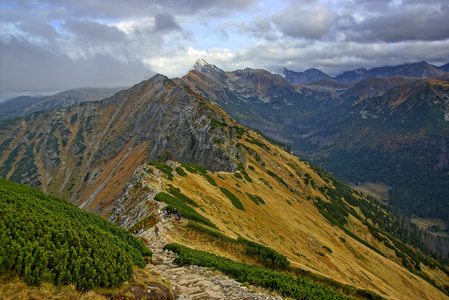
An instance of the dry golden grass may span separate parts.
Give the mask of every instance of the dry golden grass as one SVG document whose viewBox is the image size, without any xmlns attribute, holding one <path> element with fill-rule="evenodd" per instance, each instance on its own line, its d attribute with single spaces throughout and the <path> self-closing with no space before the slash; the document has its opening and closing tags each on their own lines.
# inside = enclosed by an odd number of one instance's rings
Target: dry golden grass
<svg viewBox="0 0 449 300">
<path fill-rule="evenodd" d="M 0 299 L 4 300 L 47 299 L 59 299 L 63 300 L 78 299 L 105 299 L 103 296 L 99 295 L 94 292 L 84 293 L 78 292 L 73 285 L 56 287 L 47 283 L 43 283 L 39 286 L 35 287 L 29 286 L 21 280 L 17 278 L 11 279 L 6 279 L 4 278 L 0 280 Z"/>
<path fill-rule="evenodd" d="M 78 299 L 83 300 L 120 299 L 135 299 L 135 295 L 130 291 L 132 287 L 139 287 L 144 291 L 148 290 L 148 286 L 165 287 L 165 292 L 174 299 L 174 296 L 171 291 L 171 287 L 170 283 L 163 279 L 160 275 L 149 268 L 141 269 L 134 267 L 134 277 L 117 287 L 111 288 L 98 288 L 84 293 L 76 290 L 75 286 L 71 285 L 63 286 L 55 286 L 45 282 L 40 284 L 40 286 L 29 286 L 18 278 L 12 278 L 0 277 L 0 300 L 27 300 L 31 299 L 35 300 L 48 299 L 69 300 Z"/>
<path fill-rule="evenodd" d="M 360 221 L 351 217 L 346 227 L 360 238 L 377 247 L 391 259 L 383 257 L 345 234 L 343 230 L 330 224 L 318 211 L 313 202 L 316 197 L 327 199 L 319 191 L 305 181 L 306 173 L 317 187 L 325 184 L 322 178 L 305 162 L 268 143 L 270 151 L 243 140 L 249 136 L 247 132 L 239 142 L 255 151 L 263 160 L 265 167 L 256 158 L 247 154 L 247 164 L 255 169 L 245 168 L 253 182 L 236 178 L 233 174 L 221 172 L 208 174 L 217 182 L 218 187 L 211 186 L 202 175 L 188 173 L 188 178 L 175 176 L 174 180 L 165 182 L 180 188 L 183 193 L 200 205 L 197 211 L 210 220 L 226 235 L 232 238 L 243 237 L 265 245 L 287 256 L 294 266 L 326 276 L 346 284 L 354 285 L 363 289 L 370 289 L 390 299 L 447 299 L 447 296 L 427 282 L 405 269 L 393 251 L 377 241 Z M 183 229 L 178 223 L 173 230 L 170 242 L 177 242 L 193 248 L 208 251 L 234 259 L 245 261 L 246 257 L 239 254 L 240 249 L 221 247 L 220 243 Z M 225 195 L 220 192 L 219 187 L 224 187 L 236 195 L 242 203 L 245 210 L 236 209 Z M 431 277 L 438 283 L 449 283 L 449 277 L 442 272 L 435 272 Z M 249 199 L 245 192 L 262 197 L 267 204 L 257 205 Z M 275 173 L 287 183 L 291 190 L 281 184 L 267 173 L 267 169 Z M 256 133 L 250 132 L 252 138 L 261 139 Z M 152 185 L 159 188 L 159 183 L 155 180 Z M 330 248 L 332 253 L 328 252 L 323 246 Z M 430 269 L 425 272 L 434 272 Z"/>
</svg>

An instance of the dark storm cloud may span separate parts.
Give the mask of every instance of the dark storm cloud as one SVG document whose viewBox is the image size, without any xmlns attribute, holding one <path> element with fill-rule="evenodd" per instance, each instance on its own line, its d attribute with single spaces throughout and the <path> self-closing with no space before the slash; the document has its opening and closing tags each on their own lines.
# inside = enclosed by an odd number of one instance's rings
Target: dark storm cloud
<svg viewBox="0 0 449 300">
<path fill-rule="evenodd" d="M 109 25 L 100 23 L 96 21 L 68 19 L 62 26 L 63 29 L 70 33 L 74 35 L 78 38 L 97 42 L 124 42 L 126 39 L 125 33 L 117 28 Z"/>
<path fill-rule="evenodd" d="M 229 0 L 225 1 L 221 0 L 173 0 L 159 1 L 151 1 L 150 2 L 159 4 L 165 8 L 168 8 L 174 11 L 185 13 L 196 13 L 201 10 L 206 10 L 213 9 L 211 10 L 232 11 L 238 11 L 243 9 L 247 9 L 259 1 L 260 0 L 247 0 L 243 1 L 239 0 Z"/>
<path fill-rule="evenodd" d="M 379 41 L 388 43 L 415 40 L 429 41 L 449 39 L 449 4 L 438 6 L 432 6 L 428 5 L 413 5 L 402 7 L 392 8 L 380 14 L 374 14 L 359 22 L 354 21 L 353 26 L 346 31 L 344 31 L 348 40 L 353 40 L 362 42 L 373 41 Z"/>
<path fill-rule="evenodd" d="M 292 4 L 279 13 L 271 15 L 272 21 L 284 36 L 299 39 L 322 40 L 334 41 L 341 37 L 348 41 L 353 41 L 365 43 L 374 42 L 383 42 L 388 43 L 406 41 L 435 41 L 449 38 L 449 3 L 445 1 L 423 1 L 417 0 L 413 1 L 369 0 L 356 0 L 355 3 L 347 2 L 338 2 L 342 5 L 338 10 L 329 6 L 318 5 L 314 2 L 298 5 Z"/>
<path fill-rule="evenodd" d="M 262 38 L 268 40 L 274 40 L 278 38 L 278 35 L 277 35 L 275 30 L 270 21 L 268 17 L 256 16 L 252 21 L 249 26 L 249 31 L 251 35 L 257 38 Z"/>
<path fill-rule="evenodd" d="M 20 10 L 24 12 L 29 11 L 36 11 L 46 15 L 47 17 L 55 19 L 78 18 L 76 17 L 91 18 L 110 19 L 144 17 L 153 16 L 158 13 L 195 14 L 201 11 L 209 10 L 218 11 L 222 13 L 228 13 L 248 8 L 258 2 L 258 0 L 229 0 L 225 1 L 219 0 L 134 0 L 116 0 L 112 1 L 108 0 L 81 0 L 71 1 L 49 0 L 38 1 L 16 0 L 13 5 L 14 11 Z"/>
<path fill-rule="evenodd" d="M 176 30 L 181 30 L 181 28 L 177 22 L 175 20 L 173 16 L 165 13 L 166 14 L 156 14 L 155 19 L 155 30 L 157 31 Z"/>
<path fill-rule="evenodd" d="M 42 21 L 38 20 L 34 20 L 30 19 L 32 20 L 28 20 L 21 22 L 18 26 L 19 28 L 25 32 L 33 36 L 35 36 L 49 40 L 54 40 L 58 35 L 54 27 Z"/>
<path fill-rule="evenodd" d="M 96 86 L 111 87 L 131 85 L 149 77 L 154 73 L 137 61 L 120 61 L 108 54 L 96 54 L 93 59 L 85 60 L 81 59 L 73 60 L 66 56 L 32 44 L 25 40 L 13 37 L 6 43 L 0 39 L 0 47 L 1 51 L 0 62 L 3 70 L 9 70 L 0 72 L 0 100 L 16 94 L 19 90 L 23 94 L 45 93 L 50 91 L 54 92 L 76 87 L 85 87 Z"/>
<path fill-rule="evenodd" d="M 44 5 L 40 7 L 41 3 L 35 5 L 38 9 L 27 15 L 26 9 L 32 9 L 32 5 L 27 2 L 15 4 L 15 8 L 20 7 L 20 12 L 15 12 L 8 23 L 1 19 L 2 27 L 7 29 L 0 33 L 0 102 L 10 96 L 16 96 L 20 94 L 35 94 L 82 86 L 117 86 L 130 85 L 146 78 L 154 73 L 144 59 L 161 50 L 167 35 L 176 32 L 180 34 L 180 41 L 188 36 L 176 21 L 173 15 L 166 13 L 160 13 L 146 16 L 145 20 L 128 28 L 126 32 L 117 26 L 76 14 L 77 10 L 72 8 L 77 5 L 81 7 L 82 2 L 74 1 L 67 7 L 58 6 L 49 8 Z M 70 18 L 62 19 L 54 19 L 54 17 L 68 15 L 67 11 L 71 11 Z M 14 11 L 9 7 L 3 7 L 6 10 Z M 14 18 L 21 20 L 15 23 Z"/>
<path fill-rule="evenodd" d="M 291 6 L 279 13 L 272 16 L 273 22 L 284 35 L 295 38 L 318 39 L 322 37 L 330 31 L 335 21 L 335 13 L 327 7 L 319 6 L 308 7 L 300 6 Z"/>
</svg>

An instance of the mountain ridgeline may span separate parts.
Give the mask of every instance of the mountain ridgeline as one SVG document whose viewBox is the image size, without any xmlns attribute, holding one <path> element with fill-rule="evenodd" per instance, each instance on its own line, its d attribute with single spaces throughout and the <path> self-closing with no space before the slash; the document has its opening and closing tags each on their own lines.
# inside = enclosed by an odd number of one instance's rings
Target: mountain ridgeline
<svg viewBox="0 0 449 300">
<path fill-rule="evenodd" d="M 36 111 L 41 111 L 48 110 L 60 107 L 66 107 L 74 105 L 74 104 L 89 101 L 97 101 L 103 99 L 112 95 L 120 89 L 118 88 L 78 88 L 76 89 L 72 89 L 49 96 L 36 97 L 28 96 L 20 96 L 0 103 L 0 119 L 4 119 L 18 117 L 22 117 L 30 114 Z"/>
<path fill-rule="evenodd" d="M 90 102 L 50 111 L 36 112 L 22 119 L 9 119 L 0 121 L 1 135 L 0 142 L 1 158 L 0 175 L 5 178 L 39 188 L 51 194 L 65 198 L 85 209 L 102 214 L 107 213 L 112 207 L 113 202 L 120 194 L 126 182 L 135 170 L 142 162 L 157 159 L 163 160 L 172 159 L 206 165 L 213 171 L 234 171 L 238 165 L 232 160 L 244 159 L 240 149 L 236 146 L 235 133 L 212 125 L 214 119 L 217 123 L 223 117 L 186 86 L 178 85 L 163 75 L 157 75 L 152 78 L 99 102 Z M 215 140 L 227 145 L 226 149 L 220 148 Z"/>
<path fill-rule="evenodd" d="M 385 141 L 376 122 L 380 120 L 395 138 L 403 134 L 402 139 L 385 144 L 391 149 L 408 144 L 408 136 L 400 126 L 410 119 L 417 119 L 415 107 L 426 113 L 415 125 L 427 139 L 426 131 L 438 136 L 445 126 L 446 84 L 443 80 L 394 79 L 372 80 L 360 84 L 360 90 L 351 89 L 349 85 L 341 85 L 336 89 L 320 87 L 320 82 L 307 86 L 294 85 L 266 71 L 249 69 L 227 72 L 200 60 L 184 78 L 171 79 L 158 75 L 100 101 L 80 103 L 72 106 L 37 112 L 24 117 L 0 120 L 0 177 L 36 187 L 53 196 L 45 196 L 5 181 L 0 181 L 6 192 L 10 189 L 36 194 L 44 203 L 34 201 L 33 196 L 22 196 L 32 221 L 49 206 L 55 213 L 55 224 L 61 221 L 54 205 L 59 202 L 54 196 L 64 198 L 81 208 L 97 214 L 134 234 L 153 233 L 153 225 L 163 221 L 159 210 L 164 207 L 182 212 L 182 222 L 172 222 L 173 229 L 163 232 L 171 242 L 163 248 L 178 253 L 177 265 L 194 264 L 218 269 L 229 276 L 278 293 L 282 297 L 301 298 L 343 299 L 350 297 L 362 299 L 402 298 L 413 299 L 446 299 L 449 293 L 449 269 L 445 264 L 449 256 L 449 242 L 440 236 L 422 231 L 408 219 L 392 211 L 389 206 L 353 190 L 327 172 L 291 154 L 288 146 L 317 160 L 332 156 L 328 151 L 339 142 L 340 133 L 330 131 L 340 125 L 342 131 L 352 127 L 352 144 L 343 148 L 349 153 L 363 147 L 362 142 Z M 110 277 L 100 274 L 86 281 L 75 280 L 64 270 L 40 270 L 46 264 L 36 256 L 37 264 L 26 269 L 29 260 L 17 267 L 2 261 L 2 272 L 12 272 L 14 268 L 28 280 L 43 279 L 57 284 L 74 283 L 82 289 L 98 285 L 107 287 L 125 280 L 134 265 L 142 266 L 142 260 L 152 255 L 138 243 L 133 246 L 137 259 L 126 261 L 126 271 Z M 13 196 L 1 211 L 4 222 L 24 218 Z M 0 237 L 9 243 L 8 255 L 13 255 L 16 241 L 6 230 Z M 67 204 L 69 213 L 95 219 Z M 374 86 L 382 86 L 385 92 L 373 93 L 368 91 Z M 127 237 L 122 231 L 106 227 L 108 231 Z M 432 130 L 422 131 L 423 124 L 432 124 Z M 446 168 L 445 157 L 440 155 L 442 171 Z M 414 99 L 405 110 L 400 106 L 410 99 Z M 239 124 L 231 116 L 250 126 L 254 129 Z M 395 95 L 404 96 L 407 101 L 399 101 Z M 56 230 L 49 227 L 48 231 L 58 237 Z M 366 121 L 354 128 L 349 125 Z M 435 123 L 436 115 L 444 118 Z M 78 269 L 67 263 L 67 269 Z M 90 252 L 81 247 L 79 253 Z"/>
<path fill-rule="evenodd" d="M 354 70 L 344 72 L 334 77 L 328 75 L 317 69 L 312 68 L 302 72 L 297 72 L 284 68 L 279 71 L 280 75 L 290 82 L 296 84 L 304 85 L 323 80 L 334 80 L 341 83 L 359 82 L 368 78 L 389 78 L 397 76 L 402 76 L 416 78 L 430 78 L 442 75 L 448 72 L 448 64 L 439 67 L 429 64 L 424 61 L 421 62 L 411 63 L 395 66 L 376 67 L 371 69 L 361 68 Z"/>
</svg>

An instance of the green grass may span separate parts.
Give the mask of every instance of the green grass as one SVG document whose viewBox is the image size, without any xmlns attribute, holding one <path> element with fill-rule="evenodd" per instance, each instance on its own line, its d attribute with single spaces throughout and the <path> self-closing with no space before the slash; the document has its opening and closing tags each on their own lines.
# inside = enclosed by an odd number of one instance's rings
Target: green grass
<svg viewBox="0 0 449 300">
<path fill-rule="evenodd" d="M 217 185 L 216 181 L 210 176 L 206 174 L 203 175 L 206 179 L 211 185 L 216 187 Z"/>
<path fill-rule="evenodd" d="M 182 193 L 180 189 L 169 185 L 167 189 L 168 192 L 176 198 L 184 202 L 185 203 L 194 207 L 199 207 L 199 205 L 193 200 L 188 197 Z"/>
<path fill-rule="evenodd" d="M 266 204 L 264 200 L 259 196 L 257 195 L 253 195 L 249 193 L 246 192 L 247 195 L 250 199 L 251 200 L 256 204 L 258 205 L 262 204 Z"/>
<path fill-rule="evenodd" d="M 288 188 L 289 188 L 288 184 L 279 176 L 275 173 L 270 170 L 267 170 L 268 175 L 269 175 L 275 179 L 280 183 Z"/>
<path fill-rule="evenodd" d="M 215 118 L 211 118 L 211 123 L 210 121 L 211 128 L 218 127 L 228 127 L 229 125 L 227 123 L 219 121 L 216 119 Z"/>
<path fill-rule="evenodd" d="M 206 168 L 193 163 L 183 163 L 181 162 L 182 167 L 186 169 L 188 172 L 196 174 L 200 174 L 202 175 L 207 174 L 207 170 Z"/>
<path fill-rule="evenodd" d="M 179 176 L 183 177 L 187 177 L 187 173 L 185 172 L 183 168 L 179 167 L 178 166 L 175 170 Z"/>
<path fill-rule="evenodd" d="M 150 161 L 149 164 L 154 166 L 167 175 L 167 178 L 172 181 L 174 176 L 172 172 L 173 170 L 171 167 L 165 164 L 158 162 L 154 161 Z"/>
</svg>

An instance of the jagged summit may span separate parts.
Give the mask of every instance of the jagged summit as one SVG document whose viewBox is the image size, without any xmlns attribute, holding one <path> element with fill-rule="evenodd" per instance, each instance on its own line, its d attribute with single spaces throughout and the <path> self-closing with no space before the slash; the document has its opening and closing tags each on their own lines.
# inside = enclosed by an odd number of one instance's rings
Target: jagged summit
<svg viewBox="0 0 449 300">
<path fill-rule="evenodd" d="M 149 79 L 150 80 L 154 82 L 163 82 L 168 79 L 169 79 L 168 77 L 162 74 L 158 73 L 156 74 Z"/>
<path fill-rule="evenodd" d="M 202 59 L 198 59 L 194 65 L 193 68 L 195 70 L 203 73 L 212 75 L 217 73 L 220 75 L 225 73 L 223 70 L 212 64 L 209 64 L 206 60 Z"/>
<path fill-rule="evenodd" d="M 205 59 L 201 58 L 197 60 L 194 66 L 194 69 L 196 69 L 206 66 L 210 66 L 210 65 Z"/>
</svg>

